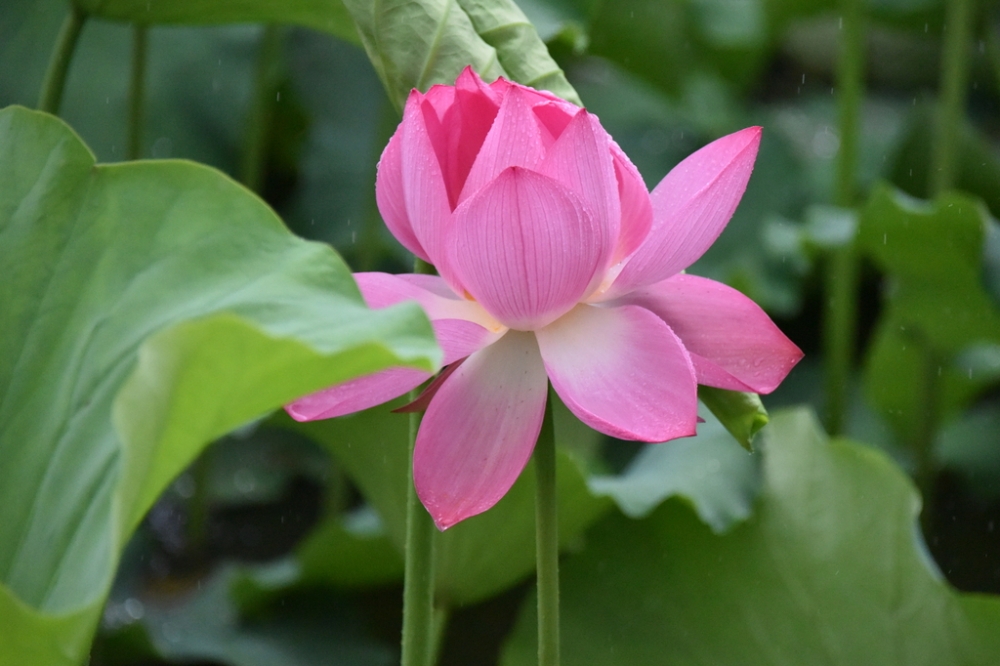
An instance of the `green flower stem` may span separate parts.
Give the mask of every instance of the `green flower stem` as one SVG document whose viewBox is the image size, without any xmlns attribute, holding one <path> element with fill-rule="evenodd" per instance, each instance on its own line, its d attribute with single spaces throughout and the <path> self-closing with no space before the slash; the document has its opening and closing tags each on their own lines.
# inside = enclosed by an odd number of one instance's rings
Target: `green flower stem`
<svg viewBox="0 0 1000 666">
<path fill-rule="evenodd" d="M 86 16 L 75 4 L 71 2 L 70 11 L 62 26 L 45 74 L 37 105 L 39 110 L 56 115 L 59 111 L 68 71 Z"/>
<path fill-rule="evenodd" d="M 441 650 L 449 621 L 451 616 L 451 610 L 447 606 L 437 605 L 434 610 L 432 636 L 432 640 L 430 648 L 430 656 L 428 662 L 432 666 L 438 662 Z"/>
<path fill-rule="evenodd" d="M 853 240 L 834 250 L 827 259 L 825 286 L 828 306 L 824 322 L 824 350 L 827 410 L 827 430 L 834 435 L 841 434 L 846 418 L 857 325 L 856 303 L 859 269 L 859 262 L 856 245 Z M 838 105 L 840 145 L 836 167 L 835 203 L 840 207 L 849 208 L 855 205 L 860 113 L 863 97 L 865 58 L 865 33 L 862 0 L 841 0 L 842 16 L 840 51 L 837 70 Z"/>
<path fill-rule="evenodd" d="M 536 551 L 538 614 L 538 666 L 558 666 L 560 658 L 559 615 L 559 540 L 556 483 L 556 460 L 554 426 L 552 406 L 553 401 L 550 395 L 546 405 L 544 419 L 534 453 L 536 472 Z"/>
<path fill-rule="evenodd" d="M 931 192 L 935 196 L 953 187 L 956 168 L 956 152 L 959 132 L 964 112 L 969 71 L 969 50 L 971 42 L 974 0 L 950 0 L 946 5 L 947 9 L 942 60 L 941 87 L 938 115 L 931 162 L 932 169 Z"/>
<path fill-rule="evenodd" d="M 244 141 L 243 157 L 240 172 L 240 181 L 251 190 L 259 192 L 264 176 L 267 151 L 274 114 L 280 69 L 280 61 L 283 33 L 281 27 L 274 25 L 267 25 L 262 35 L 256 70 L 254 91 Z"/>
<path fill-rule="evenodd" d="M 142 155 L 142 140 L 145 100 L 145 83 L 147 63 L 148 43 L 148 26 L 135 24 L 133 30 L 132 68 L 131 72 L 128 125 L 127 159 L 132 160 L 140 159 Z"/>
<path fill-rule="evenodd" d="M 413 450 L 421 418 L 421 413 L 410 413 L 409 444 L 410 449 L 407 496 L 407 527 L 405 547 L 405 571 L 403 600 L 402 657 L 401 666 L 431 666 L 435 650 L 434 573 L 434 546 L 436 529 L 431 517 L 419 501 L 413 484 L 412 467 Z M 414 272 L 425 274 L 433 273 L 433 266 L 419 259 L 415 259 Z M 420 391 L 411 391 L 411 399 L 415 399 Z"/>
</svg>

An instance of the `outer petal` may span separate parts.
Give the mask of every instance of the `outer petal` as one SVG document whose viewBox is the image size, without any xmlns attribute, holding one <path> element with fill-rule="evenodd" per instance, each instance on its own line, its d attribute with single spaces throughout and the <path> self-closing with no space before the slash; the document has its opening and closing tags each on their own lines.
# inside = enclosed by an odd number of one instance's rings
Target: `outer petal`
<svg viewBox="0 0 1000 666">
<path fill-rule="evenodd" d="M 512 166 L 456 210 L 451 260 L 468 292 L 502 323 L 517 330 L 533 330 L 546 325 L 572 308 L 586 292 L 602 264 L 611 240 L 605 227 L 596 223 L 574 194 L 553 179 L 525 169 Z"/>
<path fill-rule="evenodd" d="M 443 365 L 448 365 L 466 357 L 496 341 L 505 331 L 476 304 L 450 295 L 441 278 L 434 276 L 399 276 L 380 273 L 359 273 L 354 275 L 369 307 L 379 309 L 407 300 L 418 300 L 431 319 L 436 338 L 444 353 Z M 361 377 L 306 396 L 289 404 L 286 409 L 293 418 L 302 421 L 329 418 L 355 412 L 389 401 L 415 388 L 431 377 L 431 373 L 407 368 L 391 368 L 381 372 Z"/>
<path fill-rule="evenodd" d="M 427 275 L 395 275 L 374 272 L 354 274 L 367 305 L 376 310 L 408 300 L 416 300 L 424 309 L 432 323 L 437 341 L 444 353 L 443 366 L 464 358 L 497 340 L 507 331 L 477 303 L 459 298 L 448 292 L 447 286 L 440 277 Z"/>
<path fill-rule="evenodd" d="M 432 373 L 406 368 L 392 368 L 374 374 L 360 377 L 306 396 L 286 406 L 286 410 L 296 420 L 303 421 L 330 418 L 363 410 L 389 401 L 406 393 L 432 377 Z M 433 322 L 434 331 L 438 342 L 444 351 L 444 365 L 451 364 L 492 343 L 502 334 L 493 333 L 472 322 L 456 319 L 446 319 Z"/>
<path fill-rule="evenodd" d="M 785 336 L 758 305 L 738 291 L 713 280 L 686 274 L 680 274 L 644 289 L 638 290 L 621 298 L 619 302 L 637 304 L 662 317 L 681 339 L 690 354 L 696 370 L 699 383 L 724 389 L 768 393 L 774 390 L 803 355 L 800 349 Z"/>
<path fill-rule="evenodd" d="M 596 117 L 581 108 L 550 149 L 538 170 L 558 181 L 569 189 L 585 204 L 597 223 L 606 228 L 609 239 L 618 239 L 621 219 L 618 185 L 610 151 L 610 138 L 597 121 Z M 603 268 L 610 260 L 614 246 L 609 243 L 603 248 L 606 253 L 601 262 Z"/>
<path fill-rule="evenodd" d="M 680 341 L 662 320 L 643 308 L 629 305 L 608 308 L 581 304 L 568 314 L 536 334 L 546 370 L 554 388 L 570 410 L 581 420 L 597 430 L 618 438 L 655 442 L 695 435 L 697 420 L 697 386 L 691 361 Z"/>
<path fill-rule="evenodd" d="M 387 402 L 412 390 L 431 377 L 431 373 L 407 368 L 391 368 L 381 372 L 365 376 L 322 390 L 299 399 L 285 406 L 287 413 L 296 421 L 307 421 L 337 417 L 366 409 Z"/>
<path fill-rule="evenodd" d="M 716 140 L 688 157 L 674 168 L 651 193 L 654 216 L 653 225 L 644 242 L 629 259 L 611 289 L 611 293 L 624 294 L 635 288 L 652 284 L 678 273 L 699 258 L 717 238 L 733 214 L 746 188 L 759 147 L 761 128 L 752 127 Z"/>
<path fill-rule="evenodd" d="M 537 119 L 531 109 L 525 92 L 518 86 L 511 86 L 503 100 L 501 107 L 468 175 L 459 200 L 459 204 L 476 193 L 509 167 L 516 166 L 534 169 L 544 157 L 544 149 Z"/>
<path fill-rule="evenodd" d="M 413 470 L 416 492 L 441 530 L 492 507 L 510 489 L 529 459 L 541 427 L 546 397 L 546 376 L 533 334 L 511 331 L 495 344 L 471 356 L 444 382 L 433 399 L 422 421 L 414 449 Z"/>
<path fill-rule="evenodd" d="M 413 230 L 406 207 L 401 159 L 402 131 L 397 131 L 391 138 L 383 152 L 377 167 L 376 190 L 376 199 L 378 208 L 382 217 L 390 231 L 408 250 L 425 261 L 430 261 Z"/>
<path fill-rule="evenodd" d="M 648 235 L 653 222 L 653 211 L 649 194 L 644 181 L 637 169 L 617 144 L 611 141 L 611 150 L 619 194 L 621 214 L 620 234 L 613 262 L 617 262 L 630 255 L 638 248 Z"/>
<path fill-rule="evenodd" d="M 417 300 L 432 321 L 447 319 L 465 319 L 497 333 L 502 326 L 482 308 L 478 303 L 456 296 L 444 280 L 438 276 L 410 274 L 397 275 L 375 272 L 353 274 L 368 307 L 375 309 L 380 309 L 408 300 Z"/>
<path fill-rule="evenodd" d="M 452 211 L 448 197 L 443 169 L 426 123 L 426 115 L 423 108 L 424 101 L 418 93 L 413 93 L 408 99 L 402 122 L 398 132 L 402 134 L 400 149 L 402 183 L 407 215 L 415 237 L 424 251 L 427 260 L 434 264 L 443 278 L 457 291 L 461 291 L 461 286 L 456 280 L 447 262 L 443 239 L 451 222 Z M 434 113 L 433 109 L 429 109 L 430 114 Z"/>
</svg>

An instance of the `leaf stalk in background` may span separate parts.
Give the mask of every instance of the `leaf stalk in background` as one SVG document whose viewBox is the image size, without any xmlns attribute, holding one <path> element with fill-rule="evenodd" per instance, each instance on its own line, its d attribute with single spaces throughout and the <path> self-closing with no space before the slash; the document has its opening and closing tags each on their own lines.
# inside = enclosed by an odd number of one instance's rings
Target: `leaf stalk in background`
<svg viewBox="0 0 1000 666">
<path fill-rule="evenodd" d="M 857 326 L 856 300 L 859 275 L 859 260 L 854 237 L 833 251 L 826 261 L 825 290 L 827 298 L 823 340 L 824 346 L 827 418 L 827 429 L 833 436 L 843 432 L 847 410 Z M 858 154 L 859 122 L 863 96 L 865 61 L 865 30 L 862 0 L 841 0 L 842 26 L 837 72 L 837 95 L 840 144 L 836 167 L 835 202 L 839 207 L 850 208 L 855 204 Z"/>
<path fill-rule="evenodd" d="M 559 542 L 556 482 L 556 458 L 553 411 L 552 406 L 554 397 L 551 393 L 546 403 L 544 418 L 534 453 L 534 461 L 536 468 L 536 578 L 538 601 L 538 666 L 558 666 L 560 661 L 559 580 Z"/>
<path fill-rule="evenodd" d="M 403 607 L 403 621 L 401 651 L 401 666 L 432 666 L 438 641 L 434 637 L 444 633 L 444 620 L 435 624 L 434 599 L 434 546 L 436 529 L 432 518 L 420 501 L 413 482 L 413 452 L 422 416 L 420 412 L 411 412 L 409 416 L 409 445 L 407 489 L 407 505 Z M 417 257 L 413 272 L 421 274 L 434 274 L 433 267 Z M 411 401 L 416 399 L 420 389 L 416 389 L 410 395 Z"/>
<path fill-rule="evenodd" d="M 45 74 L 37 105 L 40 110 L 57 116 L 61 104 L 66 78 L 80 34 L 87 16 L 76 5 L 71 3 L 70 10 L 61 28 Z"/>
<path fill-rule="evenodd" d="M 931 195 L 936 198 L 954 186 L 956 158 L 960 128 L 965 111 L 967 82 L 969 73 L 969 50 L 972 28 L 973 0 L 953 0 L 947 4 L 941 75 L 941 96 L 938 106 L 938 117 L 931 158 Z M 924 380 L 921 392 L 920 428 L 913 444 L 917 459 L 916 481 L 924 499 L 924 507 L 921 518 L 925 532 L 929 532 L 933 501 L 934 475 L 933 444 L 939 421 L 941 394 L 941 360 L 930 342 L 922 338 L 921 348 L 924 360 Z"/>
<path fill-rule="evenodd" d="M 259 192 L 264 178 L 268 144 L 274 115 L 274 106 L 277 100 L 280 66 L 280 59 L 284 33 L 281 27 L 276 25 L 268 25 L 263 30 L 255 76 L 255 85 L 244 140 L 243 158 L 240 169 L 240 181 L 251 190 Z"/>
<path fill-rule="evenodd" d="M 967 85 L 969 73 L 969 49 L 971 40 L 974 0 L 950 0 L 947 4 L 941 75 L 941 95 L 938 107 L 938 118 L 931 158 L 931 192 L 934 197 L 953 187 L 955 176 L 956 155 L 960 128 L 965 109 Z"/>
<path fill-rule="evenodd" d="M 142 154 L 142 142 L 143 124 L 145 112 L 145 84 L 147 64 L 148 44 L 148 25 L 134 24 L 133 29 L 133 41 L 129 101 L 127 160 L 138 160 Z"/>
</svg>

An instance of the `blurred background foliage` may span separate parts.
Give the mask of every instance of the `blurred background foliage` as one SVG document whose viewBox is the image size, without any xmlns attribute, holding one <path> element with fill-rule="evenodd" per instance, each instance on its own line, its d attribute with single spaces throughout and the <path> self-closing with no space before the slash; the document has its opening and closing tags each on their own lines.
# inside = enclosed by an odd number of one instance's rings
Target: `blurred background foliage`
<svg viewBox="0 0 1000 666">
<path fill-rule="evenodd" d="M 564 627 L 571 663 L 684 663 L 695 655 L 730 664 L 741 655 L 831 655 L 830 663 L 860 663 L 851 654 L 883 654 L 852 614 L 852 594 L 894 575 L 925 604 L 921 616 L 888 622 L 897 601 L 871 590 L 872 626 L 942 641 L 940 617 L 961 614 L 966 653 L 912 653 L 929 663 L 989 663 L 984 627 L 997 618 L 996 606 L 952 591 L 1000 592 L 1000 227 L 1000 3 L 975 2 L 969 41 L 961 46 L 968 65 L 965 111 L 956 126 L 953 191 L 933 198 L 946 0 L 869 0 L 863 4 L 865 62 L 853 198 L 845 202 L 837 190 L 837 158 L 842 146 L 837 77 L 844 14 L 835 0 L 524 0 L 519 3 L 578 93 L 653 186 L 680 159 L 716 137 L 755 123 L 766 128 L 759 158 L 745 197 L 724 235 L 690 271 L 727 282 L 756 299 L 807 355 L 766 405 L 773 412 L 792 405 L 765 432 L 763 453 L 744 454 L 709 414 L 698 438 L 661 447 L 609 441 L 559 410 L 560 507 L 567 566 Z M 304 426 L 277 414 L 218 441 L 161 498 L 129 545 L 94 646 L 90 664 L 391 664 L 398 651 L 406 421 L 383 410 Z M 126 160 L 133 18 L 149 23 L 140 158 L 187 158 L 217 167 L 254 188 L 297 235 L 331 243 L 354 270 L 406 271 L 412 260 L 383 227 L 374 202 L 375 164 L 399 117 L 339 0 L 291 3 L 281 13 L 231 9 L 239 3 L 116 2 L 93 3 L 70 70 L 60 113 L 104 163 Z M 529 472 L 495 510 L 446 532 L 438 542 L 438 595 L 443 611 L 440 664 L 530 663 L 533 518 Z M 0 7 L 0 103 L 34 106 L 50 53 L 69 6 L 62 0 L 6 0 Z M 854 359 L 844 385 L 846 415 L 831 422 L 824 380 L 825 272 L 839 248 L 858 252 Z M 789 638 L 821 617 L 853 642 L 842 651 Z M 722 607 L 742 630 L 731 637 L 735 653 L 708 651 Z M 918 504 L 884 453 L 914 478 L 923 495 L 922 538 L 911 533 Z M 771 589 L 753 610 L 732 602 L 745 587 Z M 833 447 L 801 406 L 810 406 L 840 439 Z M 805 579 L 771 580 L 782 563 L 796 562 Z M 877 502 L 861 527 L 849 521 L 865 513 L 864 494 Z M 822 572 L 843 565 L 846 582 L 833 583 Z M 796 594 L 811 596 L 804 610 L 786 606 Z M 919 663 L 882 655 L 870 663 Z M 831 554 L 817 542 L 842 539 Z"/>
</svg>

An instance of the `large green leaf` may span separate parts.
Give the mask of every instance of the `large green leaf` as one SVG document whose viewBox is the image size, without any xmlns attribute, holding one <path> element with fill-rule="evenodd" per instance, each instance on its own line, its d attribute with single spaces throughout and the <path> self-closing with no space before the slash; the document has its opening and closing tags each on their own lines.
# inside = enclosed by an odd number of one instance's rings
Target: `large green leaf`
<svg viewBox="0 0 1000 666">
<path fill-rule="evenodd" d="M 476 31 L 469 17 L 455 0 L 421 0 L 416 2 L 405 0 L 344 0 L 355 22 L 365 49 L 395 106 L 401 110 L 410 90 L 414 88 L 424 91 L 436 83 L 453 83 L 464 66 L 471 65 L 486 80 L 506 75 L 495 50 Z"/>
<path fill-rule="evenodd" d="M 700 518 L 716 532 L 723 532 L 736 523 L 750 517 L 759 487 L 759 475 L 755 458 L 736 446 L 723 424 L 711 414 L 706 414 L 705 422 L 698 425 L 698 436 L 645 446 L 620 475 L 594 475 L 587 482 L 594 495 L 611 497 L 625 514 L 633 518 L 644 518 L 669 497 L 679 496 L 691 504 Z"/>
<path fill-rule="evenodd" d="M 507 495 L 489 511 L 464 521 L 437 536 L 436 551 L 437 561 L 436 578 L 438 596 L 443 602 L 462 605 L 485 599 L 521 581 L 534 570 L 535 557 L 534 466 L 530 463 Z M 404 542 L 408 455 L 408 417 L 404 414 L 390 414 L 387 407 L 381 407 L 341 418 L 297 424 L 284 417 L 274 420 L 309 436 L 329 449 L 341 463 L 383 520 L 388 537 L 401 549 Z M 608 500 L 591 496 L 579 466 L 569 455 L 560 451 L 557 466 L 561 543 L 568 545 L 578 540 L 583 531 L 611 506 Z M 340 584 L 343 574 L 328 575 L 329 582 Z M 318 579 L 310 570 L 302 570 L 303 577 Z M 318 562 L 314 548 L 310 554 Z"/>
<path fill-rule="evenodd" d="M 411 88 L 425 91 L 435 83 L 452 84 L 464 67 L 470 65 L 488 82 L 503 75 L 523 84 L 547 89 L 578 104 L 579 99 L 542 42 L 535 29 L 512 0 L 488 3 L 477 0 L 343 0 L 356 23 L 363 44 L 393 103 L 401 109 Z"/>
<path fill-rule="evenodd" d="M 668 502 L 642 522 L 614 515 L 591 531 L 586 550 L 565 560 L 562 570 L 562 642 L 565 662 L 582 666 L 594 664 L 666 665 L 675 664 L 793 664 L 935 666 L 993 664 L 1000 653 L 1000 602 L 994 598 L 955 593 L 929 564 L 919 541 L 915 519 L 920 504 L 912 484 L 886 457 L 866 447 L 842 441 L 828 442 L 809 411 L 775 412 L 765 437 L 762 492 L 754 516 L 723 536 L 715 535 L 679 502 Z M 535 663 L 533 599 L 529 599 L 502 663 L 509 666 Z"/>
<path fill-rule="evenodd" d="M 118 554 L 136 524 L 165 485 L 193 459 L 208 441 L 305 393 L 390 364 L 432 368 L 439 358 L 426 317 L 413 305 L 376 312 L 366 310 L 345 266 L 329 247 L 296 239 L 260 200 L 215 170 L 183 161 L 101 166 L 67 125 L 44 114 L 14 107 L 0 112 L 0 309 L 4 315 L 0 346 L 0 625 L 24 630 L 0 632 L 0 664 L 74 664 L 81 659 L 116 566 Z"/>
<path fill-rule="evenodd" d="M 78 7 L 86 13 L 108 19 L 124 21 L 147 25 L 160 24 L 204 25 L 234 23 L 274 23 L 295 24 L 330 33 L 357 44 L 358 38 L 350 17 L 341 0 L 283 0 L 279 3 L 271 0 L 73 0 Z"/>
<path fill-rule="evenodd" d="M 489 44 L 495 48 L 501 64 L 513 80 L 538 89 L 548 90 L 575 104 L 583 104 L 539 36 L 536 29 L 513 0 L 458 0 L 461 7 L 469 16 L 477 32 Z"/>
</svg>

